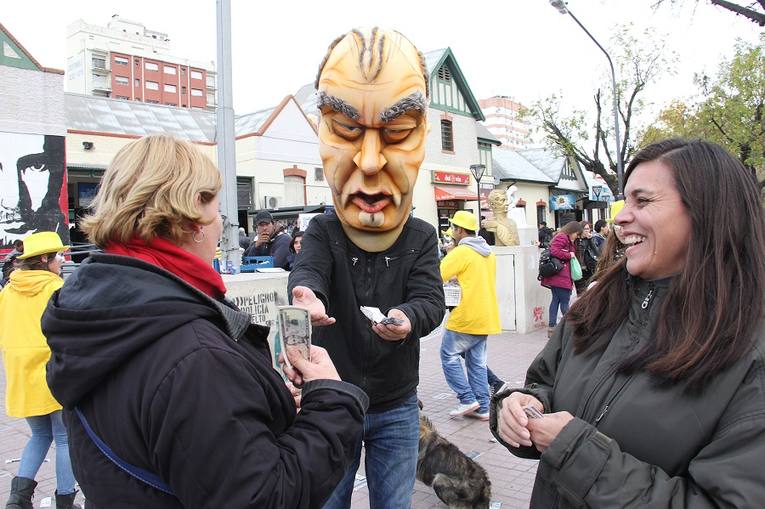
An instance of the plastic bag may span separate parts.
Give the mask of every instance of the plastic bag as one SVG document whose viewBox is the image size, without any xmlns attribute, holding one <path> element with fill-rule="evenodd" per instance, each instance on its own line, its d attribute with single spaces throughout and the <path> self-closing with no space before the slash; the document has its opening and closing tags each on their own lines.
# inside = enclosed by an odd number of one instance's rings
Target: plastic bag
<svg viewBox="0 0 765 509">
<path fill-rule="evenodd" d="M 583 276 L 582 269 L 578 260 L 576 257 L 575 257 L 570 260 L 570 269 L 571 277 L 573 281 L 577 281 L 581 280 Z"/>
</svg>

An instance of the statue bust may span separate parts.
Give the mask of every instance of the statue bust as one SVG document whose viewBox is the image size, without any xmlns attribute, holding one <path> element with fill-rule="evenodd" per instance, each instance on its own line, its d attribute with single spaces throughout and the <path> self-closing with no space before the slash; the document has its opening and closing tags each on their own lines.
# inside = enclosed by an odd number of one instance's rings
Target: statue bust
<svg viewBox="0 0 765 509">
<path fill-rule="evenodd" d="M 488 197 L 489 205 L 494 215 L 494 219 L 488 219 L 483 222 L 483 226 L 489 231 L 495 233 L 495 246 L 514 246 L 519 245 L 519 240 L 517 226 L 514 220 L 507 217 L 508 204 L 507 195 L 501 190 L 496 189 L 491 191 Z"/>
<path fill-rule="evenodd" d="M 519 190 L 514 184 L 508 187 L 506 192 L 507 196 L 507 202 L 509 216 L 515 223 L 517 227 L 523 227 L 527 226 L 525 214 L 524 210 L 516 207 L 518 200 L 515 193 Z"/>
</svg>

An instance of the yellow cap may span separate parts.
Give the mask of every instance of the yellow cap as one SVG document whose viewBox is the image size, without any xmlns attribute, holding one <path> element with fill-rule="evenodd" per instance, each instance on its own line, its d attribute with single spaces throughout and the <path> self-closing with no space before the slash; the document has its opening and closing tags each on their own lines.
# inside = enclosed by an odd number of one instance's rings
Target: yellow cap
<svg viewBox="0 0 765 509">
<path fill-rule="evenodd" d="M 465 210 L 461 210 L 456 212 L 450 221 L 453 225 L 475 232 L 477 232 L 479 229 L 478 221 L 475 215 Z"/>
<path fill-rule="evenodd" d="M 18 256 L 19 259 L 25 259 L 44 254 L 62 252 L 68 250 L 70 246 L 64 246 L 58 234 L 54 232 L 45 231 L 32 234 L 23 239 L 24 247 L 24 253 Z"/>
</svg>

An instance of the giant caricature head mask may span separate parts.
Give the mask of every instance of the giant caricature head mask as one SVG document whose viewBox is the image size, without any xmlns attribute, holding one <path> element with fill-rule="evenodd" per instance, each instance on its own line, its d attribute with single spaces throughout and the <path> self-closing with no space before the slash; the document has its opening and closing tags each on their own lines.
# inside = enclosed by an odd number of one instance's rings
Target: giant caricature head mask
<svg viewBox="0 0 765 509">
<path fill-rule="evenodd" d="M 321 115 L 319 126 L 320 152 L 328 185 L 331 189 L 336 212 L 351 240 L 361 248 L 371 251 L 383 251 L 397 239 L 411 209 L 414 187 L 420 166 L 424 158 L 427 130 L 427 74 L 422 56 L 410 41 L 398 32 L 375 29 L 368 31 L 354 30 L 337 39 L 331 46 L 320 68 L 316 84 Z"/>
</svg>

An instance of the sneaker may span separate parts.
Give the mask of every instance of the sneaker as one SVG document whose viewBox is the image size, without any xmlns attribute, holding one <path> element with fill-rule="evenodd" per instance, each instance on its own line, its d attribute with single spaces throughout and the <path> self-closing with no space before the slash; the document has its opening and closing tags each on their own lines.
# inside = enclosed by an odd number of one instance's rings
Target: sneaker
<svg viewBox="0 0 765 509">
<path fill-rule="evenodd" d="M 461 404 L 453 410 L 448 413 L 452 417 L 464 416 L 464 415 L 472 413 L 479 409 L 481 407 L 477 401 L 469 404 Z"/>
<path fill-rule="evenodd" d="M 490 418 L 490 412 L 488 411 L 481 413 L 483 412 L 480 412 L 476 411 L 465 415 L 467 416 L 466 417 L 474 418 L 479 420 L 482 421 L 488 421 Z"/>
</svg>

